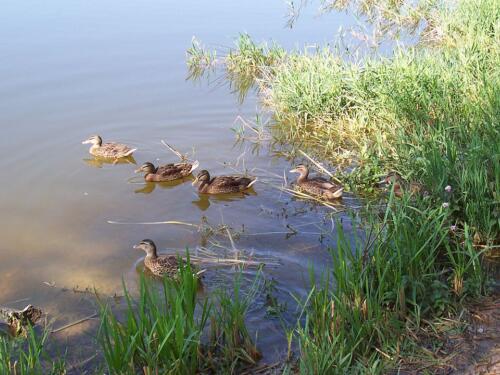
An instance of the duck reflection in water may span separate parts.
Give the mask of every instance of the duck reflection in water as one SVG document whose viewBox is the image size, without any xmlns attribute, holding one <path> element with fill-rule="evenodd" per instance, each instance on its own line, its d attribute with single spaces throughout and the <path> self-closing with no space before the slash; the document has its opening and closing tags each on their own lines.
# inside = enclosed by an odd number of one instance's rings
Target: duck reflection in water
<svg viewBox="0 0 500 375">
<path fill-rule="evenodd" d="M 249 190 L 242 192 L 238 193 L 209 195 L 203 194 L 198 195 L 198 199 L 191 202 L 196 206 L 202 211 L 206 211 L 210 206 L 212 202 L 218 203 L 222 203 L 231 202 L 243 199 L 247 196 L 255 196 L 258 194 L 253 190 Z"/>
<path fill-rule="evenodd" d="M 130 156 L 118 159 L 113 159 L 100 157 L 96 157 L 84 158 L 83 161 L 87 164 L 92 167 L 99 168 L 103 168 L 104 165 L 128 164 L 137 165 L 137 163 L 133 156 L 132 155 Z"/>
<path fill-rule="evenodd" d="M 153 192 L 157 186 L 161 188 L 162 189 L 170 189 L 182 184 L 187 181 L 189 181 L 193 179 L 188 178 L 178 179 L 173 181 L 161 182 L 147 182 L 141 183 L 143 187 L 135 190 L 134 192 L 136 193 L 149 194 Z"/>
</svg>

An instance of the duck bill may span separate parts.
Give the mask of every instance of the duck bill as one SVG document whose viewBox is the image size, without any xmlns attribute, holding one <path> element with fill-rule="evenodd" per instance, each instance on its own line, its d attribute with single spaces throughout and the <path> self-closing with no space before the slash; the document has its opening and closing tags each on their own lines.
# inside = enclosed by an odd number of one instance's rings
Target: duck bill
<svg viewBox="0 0 500 375">
<path fill-rule="evenodd" d="M 139 169 L 134 170 L 134 173 L 138 173 L 142 172 L 142 168 L 137 168 Z"/>
<path fill-rule="evenodd" d="M 198 182 L 198 177 L 196 177 L 192 183 L 192 186 L 195 186 Z"/>
<path fill-rule="evenodd" d="M 297 169 L 293 169 L 288 172 L 290 173 L 298 173 Z"/>
<path fill-rule="evenodd" d="M 88 144 L 93 142 L 89 139 L 88 139 L 84 141 L 82 141 L 82 144 Z"/>
<path fill-rule="evenodd" d="M 133 247 L 131 248 L 135 249 L 139 249 L 139 245 L 133 245 Z"/>
</svg>

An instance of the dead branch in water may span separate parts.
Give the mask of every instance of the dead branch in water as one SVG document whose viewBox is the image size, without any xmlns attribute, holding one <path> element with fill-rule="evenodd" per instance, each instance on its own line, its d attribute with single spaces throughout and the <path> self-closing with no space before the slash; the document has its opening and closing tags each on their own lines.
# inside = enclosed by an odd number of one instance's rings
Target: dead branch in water
<svg viewBox="0 0 500 375">
<path fill-rule="evenodd" d="M 161 140 L 161 143 L 166 147 L 180 159 L 182 163 L 183 162 L 187 161 L 189 162 L 193 162 L 195 161 L 190 159 L 188 154 L 183 154 L 167 143 L 163 140 Z"/>
<path fill-rule="evenodd" d="M 189 255 L 190 260 L 193 264 L 205 266 L 231 266 L 254 267 L 261 267 L 262 265 L 277 266 L 281 264 L 277 260 L 272 258 L 256 257 L 252 254 L 246 255 L 243 251 L 237 250 L 233 247 L 232 249 L 220 246 L 221 249 L 230 251 L 235 255 L 232 258 L 226 257 L 219 254 L 212 249 L 201 247 L 196 248 L 195 252 Z"/>
<path fill-rule="evenodd" d="M 107 222 L 108 224 L 125 225 L 156 225 L 165 224 L 180 225 L 189 226 L 193 227 L 200 228 L 200 225 L 195 224 L 186 222 L 176 221 L 167 221 L 147 222 L 123 222 L 108 220 Z"/>
<path fill-rule="evenodd" d="M 80 319 L 76 321 L 65 325 L 57 329 L 51 331 L 52 334 L 54 334 L 62 331 L 77 325 L 85 322 L 98 316 L 98 314 L 97 313 L 93 313 L 93 314 L 84 318 Z"/>
</svg>

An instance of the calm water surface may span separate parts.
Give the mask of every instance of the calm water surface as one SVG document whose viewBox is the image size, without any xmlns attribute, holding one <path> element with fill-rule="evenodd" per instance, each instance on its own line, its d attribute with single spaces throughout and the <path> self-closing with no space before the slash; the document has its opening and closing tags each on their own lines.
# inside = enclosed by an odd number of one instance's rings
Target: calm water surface
<svg viewBox="0 0 500 375">
<path fill-rule="evenodd" d="M 294 30 L 284 28 L 286 7 L 280 0 L 238 1 L 58 1 L 3 1 L 0 16 L 0 150 L 0 171 L 4 181 L 0 185 L 0 304 L 21 307 L 28 303 L 41 306 L 59 326 L 94 313 L 95 305 L 92 299 L 71 289 L 93 288 L 110 295 L 120 291 L 122 277 L 131 288 L 137 283 L 141 255 L 131 247 L 143 238 L 153 238 L 162 251 L 171 252 L 201 246 L 201 234 L 191 228 L 167 225 L 111 225 L 108 220 L 131 222 L 175 220 L 198 224 L 204 216 L 214 225 L 225 223 L 238 230 L 244 226 L 246 233 L 237 240 L 236 246 L 247 254 L 274 259 L 280 266 L 265 268 L 265 278 L 276 280 L 277 294 L 281 301 L 291 301 L 290 293 L 304 293 L 309 265 L 320 268 L 330 260 L 327 251 L 328 240 L 322 241 L 316 233 L 329 229 L 330 223 L 322 223 L 324 211 L 306 202 L 298 201 L 265 184 L 256 184 L 255 194 L 228 200 L 200 198 L 189 183 L 154 188 L 131 182 L 135 164 L 98 164 L 88 153 L 88 147 L 80 142 L 97 132 L 106 140 L 122 141 L 138 148 L 135 161 L 173 162 L 177 158 L 159 142 L 164 139 L 182 151 L 189 151 L 194 147 L 202 166 L 214 174 L 233 172 L 223 163 L 235 163 L 242 152 L 246 167 L 266 181 L 264 170 L 281 175 L 290 168 L 290 161 L 273 155 L 265 144 L 257 155 L 248 144 L 234 146 L 235 137 L 231 129 L 238 114 L 251 120 L 259 110 L 256 98 L 250 94 L 242 105 L 227 86 L 187 81 L 185 54 L 194 34 L 209 46 L 219 49 L 230 46 L 239 32 L 248 32 L 257 40 L 274 40 L 288 48 L 327 42 L 333 39 L 338 27 L 353 22 L 343 14 L 317 18 L 314 13 L 304 14 Z M 255 303 L 250 316 L 252 328 L 260 331 L 258 343 L 269 359 L 276 355 L 280 326 L 277 321 L 266 319 L 264 302 Z M 95 324 L 88 322 L 61 334 L 62 341 L 93 336 Z M 229 283 L 233 270 L 209 270 L 204 281 L 210 285 Z M 288 232 L 287 225 L 300 228 L 299 234 L 287 238 L 283 233 L 257 235 L 269 232 Z M 229 246 L 227 239 L 218 238 L 222 245 Z M 254 270 L 245 272 L 250 279 Z"/>
</svg>

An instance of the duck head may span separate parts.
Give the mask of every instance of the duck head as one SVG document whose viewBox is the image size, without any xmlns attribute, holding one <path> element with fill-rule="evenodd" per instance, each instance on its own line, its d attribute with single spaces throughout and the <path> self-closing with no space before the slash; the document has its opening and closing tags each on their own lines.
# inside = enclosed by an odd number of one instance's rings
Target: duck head
<svg viewBox="0 0 500 375">
<path fill-rule="evenodd" d="M 393 171 L 394 172 L 390 172 L 383 180 L 379 181 L 378 182 L 379 185 L 385 184 L 386 186 L 395 185 L 399 185 L 401 184 L 403 180 L 402 176 L 398 173 Z"/>
<path fill-rule="evenodd" d="M 206 170 L 201 170 L 197 175 L 195 179 L 192 184 L 194 186 L 199 183 L 201 185 L 203 185 L 209 182 L 210 180 L 210 176 L 208 171 Z"/>
<path fill-rule="evenodd" d="M 147 255 L 145 256 L 153 257 L 153 258 L 157 257 L 156 246 L 154 242 L 152 240 L 148 239 L 144 239 L 138 244 L 133 246 L 134 249 L 137 249 L 145 251 Z"/>
<path fill-rule="evenodd" d="M 299 179 L 307 179 L 309 172 L 309 171 L 308 167 L 302 164 L 299 164 L 293 169 L 288 172 L 293 173 L 298 173 L 300 174 Z"/>
<path fill-rule="evenodd" d="M 89 143 L 95 146 L 101 146 L 102 144 L 102 138 L 98 135 L 93 135 L 86 140 L 81 143 L 84 144 L 89 144 Z"/>
<path fill-rule="evenodd" d="M 141 167 L 135 170 L 135 173 L 145 172 L 145 175 L 152 174 L 156 173 L 157 169 L 153 164 L 149 162 L 145 162 Z"/>
</svg>

